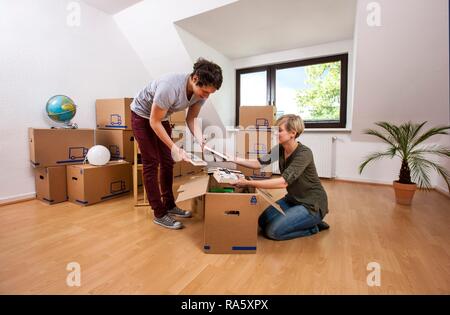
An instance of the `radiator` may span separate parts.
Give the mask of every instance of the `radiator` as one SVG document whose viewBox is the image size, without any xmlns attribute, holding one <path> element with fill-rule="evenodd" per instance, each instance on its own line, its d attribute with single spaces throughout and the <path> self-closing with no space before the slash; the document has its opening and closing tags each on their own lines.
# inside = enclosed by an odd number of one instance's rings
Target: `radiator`
<svg viewBox="0 0 450 315">
<path fill-rule="evenodd" d="M 335 178 L 336 160 L 336 137 L 328 135 L 323 135 L 311 134 L 303 133 L 298 139 L 300 142 L 310 148 L 313 154 L 315 164 L 319 177 L 324 178 Z M 273 168 L 273 172 L 276 174 L 280 174 L 278 163 L 274 163 Z"/>
</svg>

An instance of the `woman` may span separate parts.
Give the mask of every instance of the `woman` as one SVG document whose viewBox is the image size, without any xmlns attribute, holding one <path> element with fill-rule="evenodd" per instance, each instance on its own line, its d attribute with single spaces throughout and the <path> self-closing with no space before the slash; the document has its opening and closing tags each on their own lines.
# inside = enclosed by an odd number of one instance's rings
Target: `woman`
<svg viewBox="0 0 450 315">
<path fill-rule="evenodd" d="M 188 162 L 189 158 L 184 150 L 175 145 L 171 138 L 171 127 L 167 118 L 174 112 L 188 110 L 186 117 L 187 124 L 194 137 L 203 147 L 204 145 L 201 132 L 194 128 L 194 120 L 198 115 L 202 106 L 210 95 L 220 88 L 223 80 L 221 68 L 216 64 L 200 58 L 194 65 L 192 74 L 169 74 L 151 82 L 138 93 L 131 105 L 132 117 L 132 127 L 135 138 L 138 142 L 142 157 L 144 184 L 151 207 L 154 212 L 154 223 L 170 229 L 180 229 L 184 225 L 171 216 L 184 217 L 191 217 L 191 213 L 176 207 L 172 190 L 174 161 L 172 155 Z M 159 182 L 157 177 L 158 171 L 159 165 Z"/>
<path fill-rule="evenodd" d="M 277 201 L 285 213 L 285 216 L 272 206 L 268 207 L 259 218 L 259 225 L 265 235 L 273 240 L 285 240 L 314 234 L 329 227 L 323 220 L 324 216 L 328 213 L 327 196 L 325 191 L 320 182 L 314 163 L 312 151 L 307 147 L 296 140 L 304 129 L 304 123 L 298 115 L 284 115 L 277 120 L 276 124 L 279 128 L 279 145 L 275 146 L 271 153 L 255 160 L 246 160 L 237 158 L 232 161 L 237 164 L 256 169 L 261 168 L 261 164 L 269 165 L 279 159 L 279 165 L 281 177 L 272 179 L 252 181 L 242 179 L 234 184 L 239 187 L 251 186 L 258 188 L 287 188 L 287 193 L 285 197 Z"/>
</svg>

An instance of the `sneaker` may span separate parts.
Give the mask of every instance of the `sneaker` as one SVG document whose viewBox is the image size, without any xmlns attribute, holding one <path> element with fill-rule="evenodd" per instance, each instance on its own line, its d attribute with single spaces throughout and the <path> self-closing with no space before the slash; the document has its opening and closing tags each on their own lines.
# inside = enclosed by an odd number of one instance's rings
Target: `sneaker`
<svg viewBox="0 0 450 315">
<path fill-rule="evenodd" d="M 326 222 L 322 221 L 317 225 L 319 229 L 319 231 L 321 231 L 326 230 L 330 228 L 330 227 Z"/>
<path fill-rule="evenodd" d="M 183 227 L 182 223 L 176 220 L 169 215 L 167 214 L 160 218 L 156 218 L 156 216 L 153 220 L 154 223 L 170 229 L 180 229 Z"/>
<path fill-rule="evenodd" d="M 169 210 L 168 209 L 168 213 L 175 216 L 184 218 L 188 218 L 192 217 L 192 213 L 189 211 L 183 210 L 176 206 L 175 207 Z"/>
</svg>

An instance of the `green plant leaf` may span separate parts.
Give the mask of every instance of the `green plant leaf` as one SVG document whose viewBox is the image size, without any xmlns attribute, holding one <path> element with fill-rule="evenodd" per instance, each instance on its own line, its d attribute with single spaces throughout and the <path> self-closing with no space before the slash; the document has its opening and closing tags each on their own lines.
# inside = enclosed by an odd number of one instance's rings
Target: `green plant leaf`
<svg viewBox="0 0 450 315">
<path fill-rule="evenodd" d="M 387 122 L 377 122 L 374 124 L 386 130 L 398 144 L 399 141 L 399 136 L 398 127 L 397 127 L 394 125 Z"/>
<path fill-rule="evenodd" d="M 413 161 L 418 165 L 423 168 L 431 168 L 435 170 L 438 174 L 440 174 L 445 181 L 450 191 L 450 173 L 444 168 L 438 164 L 422 157 L 415 157 L 410 160 Z M 428 186 L 431 187 L 431 184 Z M 424 180 L 422 177 L 422 181 Z"/>
<path fill-rule="evenodd" d="M 426 140 L 435 135 L 446 135 L 449 133 L 444 130 L 450 129 L 450 126 L 442 126 L 438 127 L 432 128 L 427 131 L 424 133 L 413 142 L 411 146 L 411 149 L 415 148 L 416 146 Z"/>
<path fill-rule="evenodd" d="M 376 152 L 372 153 L 365 158 L 364 162 L 361 163 L 359 167 L 359 174 L 361 174 L 363 170 L 367 165 L 368 164 L 377 160 L 383 157 L 388 156 L 392 159 L 395 155 L 395 151 L 393 154 L 392 148 L 391 148 L 384 152 Z"/>
<path fill-rule="evenodd" d="M 385 142 L 396 148 L 398 147 L 395 143 L 395 139 L 391 139 L 393 138 L 391 136 L 382 134 L 381 132 L 373 129 L 367 129 L 363 132 L 366 134 L 375 136 L 381 139 Z"/>
<path fill-rule="evenodd" d="M 425 121 L 419 124 L 415 124 L 415 129 L 414 129 L 412 134 L 411 137 L 411 141 L 413 142 L 421 129 L 427 122 L 428 121 Z"/>
<path fill-rule="evenodd" d="M 410 165 L 412 181 L 416 183 L 420 188 L 423 188 L 427 190 L 431 188 L 431 184 L 429 174 L 431 172 L 432 168 L 431 166 L 425 163 L 423 163 L 423 159 L 421 158 L 410 158 L 408 162 L 409 166 Z"/>
<path fill-rule="evenodd" d="M 425 146 L 412 151 L 410 153 L 411 156 L 427 154 L 434 154 L 440 156 L 446 157 L 450 157 L 450 148 L 441 146 L 439 145 L 428 145 L 430 146 Z"/>
</svg>

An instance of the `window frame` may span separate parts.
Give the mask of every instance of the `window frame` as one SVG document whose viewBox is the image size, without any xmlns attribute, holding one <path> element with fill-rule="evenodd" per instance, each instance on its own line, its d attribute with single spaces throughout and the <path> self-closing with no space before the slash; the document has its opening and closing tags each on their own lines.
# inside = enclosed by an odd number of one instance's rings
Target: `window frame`
<svg viewBox="0 0 450 315">
<path fill-rule="evenodd" d="M 346 128 L 347 117 L 347 102 L 348 80 L 348 53 L 343 53 L 341 54 L 311 58 L 307 59 L 287 62 L 270 64 L 246 68 L 236 69 L 236 120 L 235 125 L 238 126 L 239 119 L 240 97 L 240 75 L 255 72 L 266 71 L 267 85 L 267 96 L 266 94 L 267 105 L 274 106 L 276 98 L 276 70 L 305 66 L 340 61 L 341 63 L 341 75 L 340 104 L 340 121 L 328 120 L 322 120 L 317 122 L 311 121 L 305 121 L 305 128 Z"/>
</svg>

